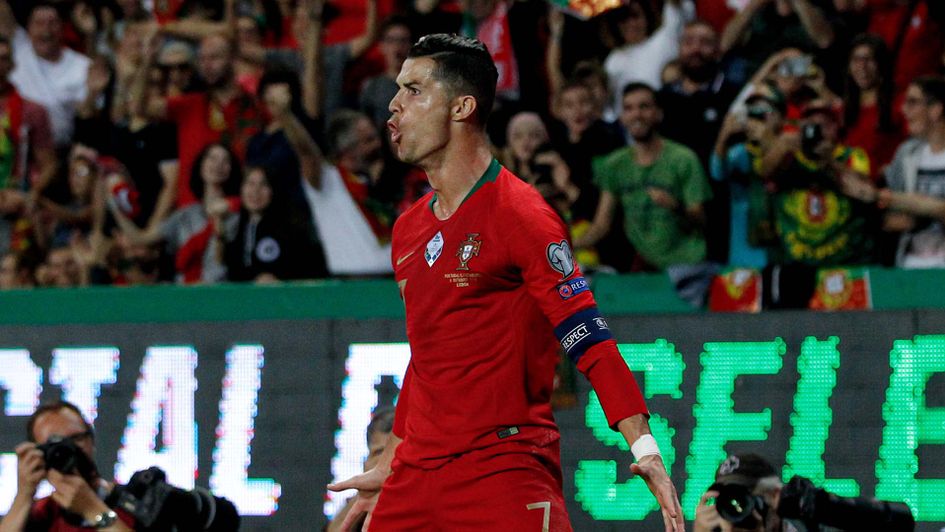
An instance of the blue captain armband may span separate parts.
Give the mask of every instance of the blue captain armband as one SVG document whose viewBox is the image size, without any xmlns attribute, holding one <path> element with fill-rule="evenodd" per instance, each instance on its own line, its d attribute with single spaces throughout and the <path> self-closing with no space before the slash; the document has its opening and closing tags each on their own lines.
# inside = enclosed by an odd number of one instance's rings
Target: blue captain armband
<svg viewBox="0 0 945 532">
<path fill-rule="evenodd" d="M 586 351 L 597 344 L 612 338 L 607 322 L 603 319 L 595 306 L 573 314 L 555 327 L 554 332 L 565 351 L 575 364 Z"/>
</svg>

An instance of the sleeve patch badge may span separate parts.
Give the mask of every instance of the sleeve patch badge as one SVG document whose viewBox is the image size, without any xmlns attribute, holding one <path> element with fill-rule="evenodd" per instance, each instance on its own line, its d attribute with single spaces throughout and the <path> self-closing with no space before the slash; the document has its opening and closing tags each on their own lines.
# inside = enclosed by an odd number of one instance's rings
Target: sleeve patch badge
<svg viewBox="0 0 945 532">
<path fill-rule="evenodd" d="M 589 285 L 584 277 L 576 277 L 576 278 L 566 281 L 558 286 L 558 293 L 562 300 L 566 300 L 576 295 L 589 290 Z"/>
<path fill-rule="evenodd" d="M 427 243 L 424 257 L 429 267 L 432 267 L 433 265 L 440 256 L 442 252 L 444 241 L 443 236 L 441 232 L 437 232 L 437 234 Z"/>
<path fill-rule="evenodd" d="M 560 280 L 564 280 L 574 273 L 575 265 L 570 247 L 566 240 L 561 240 L 563 241 L 550 243 L 546 249 L 546 257 L 550 266 L 562 276 Z"/>
</svg>

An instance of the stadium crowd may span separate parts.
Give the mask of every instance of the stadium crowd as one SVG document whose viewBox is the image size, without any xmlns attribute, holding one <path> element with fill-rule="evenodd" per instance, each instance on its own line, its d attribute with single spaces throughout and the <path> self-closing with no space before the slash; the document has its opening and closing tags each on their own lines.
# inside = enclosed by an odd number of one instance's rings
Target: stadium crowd
<svg viewBox="0 0 945 532">
<path fill-rule="evenodd" d="M 709 282 L 728 265 L 753 268 L 789 293 L 812 284 L 818 267 L 882 264 L 907 268 L 945 267 L 945 79 L 945 3 L 932 0 L 625 0 L 613 10 L 594 0 L 573 0 L 569 8 L 539 0 L 179 0 L 0 0 L 0 288 L 276 280 L 386 275 L 391 272 L 389 239 L 396 216 L 429 190 L 422 172 L 395 160 L 387 146 L 387 106 L 398 88 L 395 78 L 415 39 L 439 31 L 476 36 L 487 44 L 499 71 L 498 102 L 488 128 L 497 159 L 540 192 L 571 227 L 577 259 L 587 270 L 667 272 L 683 298 L 702 305 Z"/>
</svg>

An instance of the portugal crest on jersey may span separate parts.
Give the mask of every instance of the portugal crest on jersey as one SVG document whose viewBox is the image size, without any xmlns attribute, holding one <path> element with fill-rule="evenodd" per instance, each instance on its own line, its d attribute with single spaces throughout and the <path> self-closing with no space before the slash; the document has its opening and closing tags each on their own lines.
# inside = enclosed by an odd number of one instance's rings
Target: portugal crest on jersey
<svg viewBox="0 0 945 532">
<path fill-rule="evenodd" d="M 562 275 L 562 280 L 567 279 L 570 275 L 574 273 L 575 265 L 570 247 L 566 239 L 559 242 L 553 242 L 548 245 L 546 249 L 546 255 L 550 266 L 556 271 Z"/>
<path fill-rule="evenodd" d="M 469 270 L 467 263 L 473 257 L 478 256 L 482 241 L 475 239 L 480 235 L 477 233 L 467 233 L 467 239 L 461 243 L 456 255 L 459 259 L 460 264 L 456 269 L 465 271 Z"/>
</svg>

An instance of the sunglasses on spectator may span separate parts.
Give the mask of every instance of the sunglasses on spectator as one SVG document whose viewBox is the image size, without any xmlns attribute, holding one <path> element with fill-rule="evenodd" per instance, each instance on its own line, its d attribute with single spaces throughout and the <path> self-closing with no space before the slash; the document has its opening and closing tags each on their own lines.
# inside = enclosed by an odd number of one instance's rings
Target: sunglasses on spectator
<svg viewBox="0 0 945 532">
<path fill-rule="evenodd" d="M 773 106 L 765 103 L 758 103 L 747 107 L 747 119 L 765 120 L 774 110 Z"/>
</svg>

